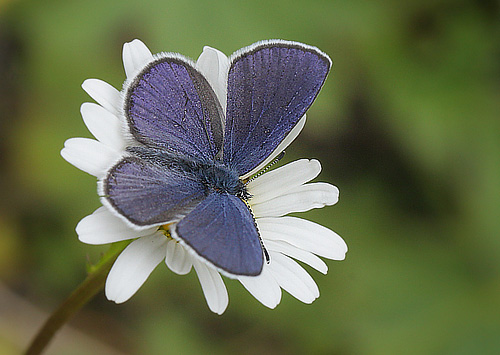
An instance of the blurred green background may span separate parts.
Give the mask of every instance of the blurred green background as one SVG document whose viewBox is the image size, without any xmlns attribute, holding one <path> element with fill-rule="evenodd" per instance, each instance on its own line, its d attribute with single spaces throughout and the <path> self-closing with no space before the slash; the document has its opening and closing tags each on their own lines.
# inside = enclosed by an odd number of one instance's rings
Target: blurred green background
<svg viewBox="0 0 500 355">
<path fill-rule="evenodd" d="M 160 265 L 136 296 L 119 307 L 99 294 L 53 342 L 49 354 L 112 354 L 209 353 L 234 354 L 496 354 L 500 352 L 500 27 L 499 3 L 495 0 L 445 0 L 367 1 L 353 0 L 207 1 L 179 0 L 131 1 L 127 0 L 43 1 L 1 0 L 0 9 L 0 354 L 17 354 L 25 345 L 49 313 L 84 279 L 87 260 L 94 262 L 106 248 L 79 243 L 74 229 L 78 221 L 99 206 L 94 178 L 66 163 L 58 154 L 67 137 L 90 136 L 79 115 L 79 105 L 91 100 L 80 87 L 84 79 L 96 76 L 120 88 L 124 79 L 121 58 L 122 43 L 140 37 L 154 52 L 174 50 L 196 59 L 206 44 L 229 53 L 258 40 L 276 37 L 315 45 L 333 57 L 334 68 L 311 111 L 304 131 L 286 153 L 285 162 L 301 157 L 318 158 L 324 167 L 319 179 L 333 183 L 341 189 L 339 205 L 300 215 L 330 227 L 344 237 L 350 249 L 344 262 L 327 261 L 331 271 L 325 276 L 308 268 L 320 287 L 321 297 L 311 305 L 305 305 L 286 294 L 275 311 L 263 307 L 236 282 L 226 280 L 231 303 L 222 317 L 209 312 L 194 272 L 181 278 Z"/>
</svg>

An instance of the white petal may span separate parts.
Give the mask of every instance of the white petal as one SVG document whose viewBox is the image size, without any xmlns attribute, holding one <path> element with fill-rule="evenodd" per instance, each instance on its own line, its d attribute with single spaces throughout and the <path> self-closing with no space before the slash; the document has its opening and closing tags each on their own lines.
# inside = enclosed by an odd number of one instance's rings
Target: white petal
<svg viewBox="0 0 500 355">
<path fill-rule="evenodd" d="M 119 157 L 118 153 L 105 145 L 93 139 L 81 138 L 73 138 L 66 140 L 65 145 L 61 152 L 62 157 L 70 163 L 81 170 L 86 172 L 99 178 L 103 176 L 107 170 Z"/>
<path fill-rule="evenodd" d="M 327 265 L 319 258 L 315 255 L 309 252 L 302 249 L 296 247 L 286 242 L 282 241 L 277 241 L 267 240 L 265 244 L 268 251 L 279 252 L 295 259 L 301 261 L 326 275 L 328 269 Z"/>
<path fill-rule="evenodd" d="M 178 242 L 174 240 L 169 240 L 167 244 L 166 258 L 165 261 L 168 267 L 175 273 L 180 275 L 184 275 L 190 272 L 192 265 L 192 257 L 182 245 Z"/>
<path fill-rule="evenodd" d="M 318 224 L 307 220 L 294 217 L 286 216 L 287 217 L 269 218 L 261 218 L 257 219 L 257 225 L 265 244 L 267 240 L 281 240 L 294 245 L 299 248 L 329 259 L 339 260 L 343 260 L 347 251 L 347 246 L 343 239 L 337 234 L 331 230 Z"/>
<path fill-rule="evenodd" d="M 277 282 L 270 272 L 265 264 L 262 273 L 258 276 L 241 276 L 237 278 L 247 290 L 260 302 L 265 306 L 272 309 L 276 307 L 280 303 L 282 294 L 281 289 Z"/>
<path fill-rule="evenodd" d="M 199 57 L 196 64 L 197 69 L 203 74 L 212 87 L 220 102 L 224 113 L 226 112 L 227 92 L 227 85 L 229 65 L 229 60 L 227 56 L 219 50 L 206 46 L 205 46 L 202 53 Z"/>
<path fill-rule="evenodd" d="M 144 43 L 137 39 L 135 39 L 132 41 L 124 44 L 122 54 L 125 72 L 128 79 L 132 78 L 136 73 L 144 67 L 144 65 L 153 59 L 153 55 Z"/>
<path fill-rule="evenodd" d="M 259 165 L 251 171 L 240 178 L 244 179 L 248 178 L 256 174 L 263 169 L 273 161 L 277 155 L 284 151 L 295 139 L 299 134 L 305 125 L 306 117 L 305 113 L 304 115 L 290 132 L 284 139 L 270 155 Z"/>
<path fill-rule="evenodd" d="M 286 192 L 303 184 L 315 178 L 321 172 L 321 164 L 316 160 L 301 159 L 292 162 L 264 174 L 249 182 L 247 186 L 249 193 L 253 196 L 250 202 L 253 205 L 269 200 L 277 196 L 285 194 Z"/>
<path fill-rule="evenodd" d="M 84 121 L 90 132 L 102 143 L 118 151 L 122 150 L 125 146 L 125 142 L 123 138 L 121 123 L 117 117 L 101 106 L 94 103 L 88 103 L 88 102 L 81 105 L 81 113 Z"/>
<path fill-rule="evenodd" d="M 224 283 L 219 273 L 214 269 L 207 266 L 199 260 L 195 258 L 193 260 L 193 265 L 196 271 L 208 305 L 211 311 L 218 314 L 222 314 L 227 307 L 229 301 L 227 291 Z"/>
<path fill-rule="evenodd" d="M 321 208 L 325 206 L 335 204 L 338 200 L 338 189 L 331 184 L 318 182 L 302 185 L 286 192 L 286 194 L 282 195 L 261 203 L 250 205 L 256 217 L 274 217 L 283 216 L 289 213 L 298 212 L 304 212 L 314 208 Z"/>
<path fill-rule="evenodd" d="M 319 290 L 316 284 L 309 274 L 300 266 L 296 262 L 280 253 L 271 252 L 271 262 L 269 266 L 271 273 L 281 287 L 286 291 L 299 300 L 305 303 L 310 303 L 319 297 Z"/>
<path fill-rule="evenodd" d="M 103 244 L 112 243 L 124 240 L 132 239 L 152 234 L 159 228 L 155 227 L 139 231 L 131 229 L 123 220 L 116 216 L 103 206 L 99 208 L 92 214 L 82 219 L 77 225 L 76 230 L 80 241 L 89 244 Z"/>
<path fill-rule="evenodd" d="M 93 99 L 107 110 L 114 114 L 114 115 L 118 115 L 121 111 L 122 98 L 119 91 L 109 84 L 101 80 L 97 79 L 88 79 L 83 82 L 82 87 Z"/>
<path fill-rule="evenodd" d="M 141 238 L 131 243 L 120 255 L 114 264 L 107 278 L 105 288 L 106 298 L 117 303 L 121 303 L 126 301 L 135 294 L 159 263 L 165 258 L 166 250 L 166 237 L 159 232 L 151 236 Z"/>
</svg>

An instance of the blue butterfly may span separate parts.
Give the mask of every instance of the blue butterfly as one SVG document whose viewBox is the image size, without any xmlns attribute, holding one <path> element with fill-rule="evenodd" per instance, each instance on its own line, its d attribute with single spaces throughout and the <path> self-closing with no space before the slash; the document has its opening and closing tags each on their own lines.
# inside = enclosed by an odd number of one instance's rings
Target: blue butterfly
<svg viewBox="0 0 500 355">
<path fill-rule="evenodd" d="M 264 261 L 264 251 L 257 226 L 248 203 L 250 197 L 243 177 L 261 165 L 275 150 L 302 118 L 318 94 L 331 67 L 331 59 L 317 48 L 295 42 L 271 40 L 258 42 L 231 55 L 227 77 L 227 102 L 222 105 L 208 81 L 191 60 L 178 54 L 166 53 L 157 56 L 125 85 L 123 111 L 130 140 L 126 155 L 109 169 L 99 186 L 102 202 L 138 229 L 147 227 L 167 225 L 173 238 L 226 274 L 255 276 L 262 272 Z"/>
</svg>

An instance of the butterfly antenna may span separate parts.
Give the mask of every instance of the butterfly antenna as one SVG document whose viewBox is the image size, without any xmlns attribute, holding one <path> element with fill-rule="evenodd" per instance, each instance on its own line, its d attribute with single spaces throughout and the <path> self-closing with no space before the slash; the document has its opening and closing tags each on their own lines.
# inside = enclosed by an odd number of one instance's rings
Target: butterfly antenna
<svg viewBox="0 0 500 355">
<path fill-rule="evenodd" d="M 265 246 L 262 238 L 260 234 L 259 228 L 257 224 L 255 216 L 247 201 L 245 200 L 244 202 L 248 207 L 251 214 L 252 215 L 255 227 L 258 233 L 258 236 L 261 246 L 267 264 L 270 264 L 270 256 Z"/>
<path fill-rule="evenodd" d="M 265 246 L 264 245 L 263 241 L 259 233 L 259 238 L 264 255 L 267 264 L 270 264 L 270 256 Z"/>
<path fill-rule="evenodd" d="M 245 185 L 249 184 L 249 183 L 268 171 L 269 169 L 277 163 L 284 157 L 285 153 L 285 151 L 282 151 L 269 165 L 251 178 L 245 183 Z"/>
</svg>

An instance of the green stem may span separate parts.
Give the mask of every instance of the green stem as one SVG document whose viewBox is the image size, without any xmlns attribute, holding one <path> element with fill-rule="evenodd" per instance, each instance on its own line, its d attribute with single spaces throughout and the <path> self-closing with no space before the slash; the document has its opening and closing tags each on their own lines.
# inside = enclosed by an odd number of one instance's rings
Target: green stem
<svg viewBox="0 0 500 355">
<path fill-rule="evenodd" d="M 25 354 L 30 355 L 41 354 L 59 329 L 88 302 L 100 291 L 104 288 L 106 278 L 114 262 L 123 249 L 131 242 L 126 241 L 112 244 L 110 248 L 103 256 L 97 265 L 91 266 L 87 277 L 53 313 L 48 319 L 39 331 L 31 343 Z"/>
</svg>

